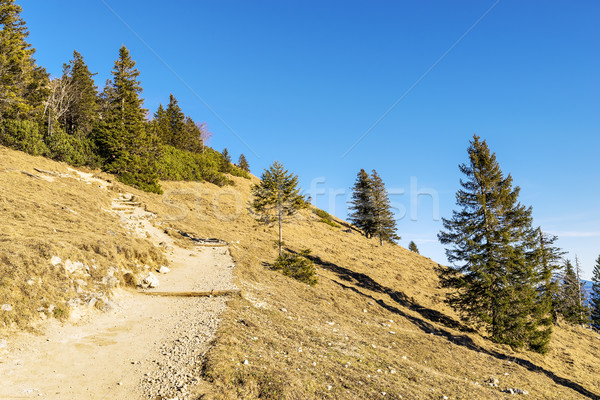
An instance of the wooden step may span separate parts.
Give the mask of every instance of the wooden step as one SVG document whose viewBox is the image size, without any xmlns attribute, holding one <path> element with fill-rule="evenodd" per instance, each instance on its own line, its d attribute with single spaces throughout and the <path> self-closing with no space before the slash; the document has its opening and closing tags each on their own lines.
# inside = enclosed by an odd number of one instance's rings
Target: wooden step
<svg viewBox="0 0 600 400">
<path fill-rule="evenodd" d="M 212 291 L 193 291 L 171 292 L 147 291 L 141 291 L 139 292 L 147 295 L 158 296 L 183 297 L 211 297 L 216 296 L 237 295 L 241 295 L 241 290 L 214 290 Z"/>
</svg>

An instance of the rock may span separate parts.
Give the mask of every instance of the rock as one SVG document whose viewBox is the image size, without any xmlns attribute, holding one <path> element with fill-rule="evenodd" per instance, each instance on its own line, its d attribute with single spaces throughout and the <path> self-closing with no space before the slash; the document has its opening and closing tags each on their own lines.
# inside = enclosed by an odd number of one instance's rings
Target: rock
<svg viewBox="0 0 600 400">
<path fill-rule="evenodd" d="M 512 394 L 517 394 L 528 395 L 528 391 L 526 390 L 515 388 L 508 388 L 504 390 L 501 392 Z"/>
<path fill-rule="evenodd" d="M 101 281 L 103 285 L 105 285 L 109 287 L 109 288 L 113 288 L 117 286 L 119 282 L 119 281 L 116 277 L 108 275 L 108 276 L 103 277 Z"/>
<path fill-rule="evenodd" d="M 85 265 L 81 262 L 73 262 L 67 259 L 64 263 L 64 267 L 67 272 L 72 273 L 73 273 L 86 269 Z"/>
<path fill-rule="evenodd" d="M 141 285 L 144 288 L 155 288 L 159 286 L 159 280 L 154 274 L 150 273 L 142 280 Z"/>
<path fill-rule="evenodd" d="M 4 339 L 0 339 L 0 349 L 6 348 L 7 346 L 7 341 Z"/>
<path fill-rule="evenodd" d="M 490 378 L 484 381 L 484 383 L 488 384 L 488 385 L 493 387 L 497 387 L 499 383 L 499 381 L 498 379 L 494 377 L 490 377 Z"/>
<path fill-rule="evenodd" d="M 169 268 L 165 266 L 161 266 L 158 270 L 158 272 L 162 274 L 166 274 L 170 272 L 171 271 L 170 268 Z"/>
<path fill-rule="evenodd" d="M 2 304 L 0 307 L 1 310 L 4 311 L 9 312 L 13 310 L 13 306 L 10 304 Z"/>
<path fill-rule="evenodd" d="M 50 261 L 50 263 L 52 266 L 56 266 L 62 263 L 62 262 L 61 258 L 57 256 L 53 256 Z"/>
<path fill-rule="evenodd" d="M 247 360 L 248 359 L 244 360 L 243 364 L 245 365 L 249 365 L 249 361 Z"/>
</svg>

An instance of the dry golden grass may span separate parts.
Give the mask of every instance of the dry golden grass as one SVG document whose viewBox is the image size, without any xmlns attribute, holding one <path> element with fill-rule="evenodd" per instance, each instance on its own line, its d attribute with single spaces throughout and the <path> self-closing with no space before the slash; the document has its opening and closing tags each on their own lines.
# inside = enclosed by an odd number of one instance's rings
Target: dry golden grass
<svg viewBox="0 0 600 400">
<path fill-rule="evenodd" d="M 236 262 L 235 275 L 243 296 L 231 299 L 213 347 L 206 357 L 203 377 L 206 384 L 197 390 L 208 399 L 346 399 L 442 399 L 506 399 L 515 397 L 500 391 L 506 388 L 526 389 L 530 399 L 574 399 L 597 398 L 600 393 L 600 334 L 578 327 L 557 327 L 547 356 L 514 351 L 505 346 L 494 344 L 462 326 L 456 314 L 443 303 L 444 291 L 439 288 L 435 262 L 398 246 L 382 246 L 355 233 L 348 233 L 320 222 L 311 210 L 303 210 L 296 219 L 284 227 L 284 240 L 292 251 L 311 248 L 319 276 L 319 283 L 312 288 L 268 268 L 277 255 L 272 243 L 277 237 L 275 229 L 259 225 L 246 211 L 251 189 L 249 180 L 233 177 L 236 186 L 222 188 L 202 183 L 164 182 L 165 196 L 134 192 L 150 211 L 159 215 L 164 225 L 202 237 L 216 237 L 231 242 L 230 250 Z M 95 208 L 105 207 L 115 194 L 69 182 L 43 191 L 31 180 L 29 189 L 10 187 L 26 196 L 34 196 L 27 208 L 41 207 L 37 218 L 18 221 L 18 209 L 13 207 L 13 232 L 2 236 L 2 255 L 7 242 L 44 240 L 52 251 L 42 252 L 32 244 L 18 244 L 20 249 L 34 252 L 41 261 L 60 249 L 63 257 L 73 257 L 68 250 L 91 258 L 94 253 L 81 250 L 83 243 L 102 243 L 101 249 L 115 249 L 106 230 L 115 231 L 122 246 L 128 239 L 116 221 L 102 216 L 103 226 L 97 226 Z M 19 169 L 38 163 L 45 169 L 65 168 L 44 159 L 32 159 L 19 153 L 2 150 L 2 168 L 8 168 L 4 156 L 12 157 L 15 163 L 27 160 Z M 56 202 L 77 210 L 82 219 L 70 223 L 66 221 L 75 218 L 52 208 Z M 484 382 L 494 376 L 500 381 L 498 388 Z M 20 186 L 27 176 L 15 175 Z M 48 226 L 59 224 L 55 235 Z M 6 209 L 5 193 L 3 189 L 2 208 Z M 89 204 L 80 204 L 82 197 L 90 200 Z M 136 242 L 138 250 L 149 249 Z M 14 201 L 23 196 L 9 194 Z M 0 170 L 2 179 L 9 177 Z"/>
<path fill-rule="evenodd" d="M 117 197 L 119 191 L 137 192 L 118 183 L 108 190 L 78 180 L 78 175 L 68 170 L 66 165 L 0 147 L 0 210 L 2 217 L 0 221 L 0 304 L 10 304 L 13 308 L 11 312 L 0 311 L 0 327 L 28 327 L 40 317 L 53 316 L 63 318 L 69 314 L 68 301 L 75 298 L 85 298 L 92 294 L 100 297 L 104 294 L 110 294 L 110 289 L 101 281 L 108 273 L 109 268 L 114 267 L 114 276 L 123 281 L 123 270 L 137 272 L 142 265 L 156 266 L 167 263 L 164 255 L 147 240 L 131 237 L 115 215 L 109 212 L 112 198 Z M 90 270 L 73 274 L 66 272 L 63 266 L 52 266 L 49 261 L 55 255 L 64 261 L 83 262 Z M 55 173 L 67 174 L 73 177 L 60 177 L 39 173 L 34 168 Z M 97 308 L 103 305 L 101 301 L 96 303 Z"/>
</svg>

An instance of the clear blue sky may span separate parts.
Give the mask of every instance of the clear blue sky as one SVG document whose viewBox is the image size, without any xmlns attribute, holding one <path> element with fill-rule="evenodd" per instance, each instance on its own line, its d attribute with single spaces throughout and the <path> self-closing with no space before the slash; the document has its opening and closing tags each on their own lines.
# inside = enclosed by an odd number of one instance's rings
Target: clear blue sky
<svg viewBox="0 0 600 400">
<path fill-rule="evenodd" d="M 600 249 L 600 3 L 593 1 L 429 1 L 333 2 L 245 1 L 63 0 L 59 1 L 17 0 L 24 10 L 38 62 L 56 77 L 74 49 L 82 53 L 102 88 L 122 43 L 128 47 L 141 73 L 146 107 L 152 111 L 173 92 L 188 115 L 207 123 L 213 135 L 212 144 L 217 150 L 227 147 L 235 159 L 244 152 L 256 176 L 276 158 L 300 176 L 304 190 L 316 185 L 324 194 L 313 196 L 318 205 L 343 218 L 346 214 L 346 197 L 329 194 L 350 189 L 360 168 L 377 169 L 392 193 L 392 202 L 397 203 L 402 246 L 414 239 L 423 254 L 445 264 L 444 250 L 435 237 L 442 223 L 436 219 L 433 196 L 420 195 L 411 205 L 411 176 L 418 190 L 437 193 L 440 217 L 450 217 L 460 176 L 457 165 L 466 160 L 466 147 L 474 132 L 487 140 L 505 173 L 510 173 L 521 188 L 521 202 L 533 206 L 535 223 L 560 236 L 559 244 L 573 257 L 578 254 L 587 279 Z M 393 104 L 402 99 L 349 153 L 344 154 Z"/>
</svg>

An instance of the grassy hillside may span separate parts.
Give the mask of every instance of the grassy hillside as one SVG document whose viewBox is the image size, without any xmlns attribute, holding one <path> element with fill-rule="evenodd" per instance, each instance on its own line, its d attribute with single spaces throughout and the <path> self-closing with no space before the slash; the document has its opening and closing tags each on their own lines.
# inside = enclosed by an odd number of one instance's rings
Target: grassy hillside
<svg viewBox="0 0 600 400">
<path fill-rule="evenodd" d="M 443 304 L 444 292 L 438 285 L 435 262 L 398 246 L 381 246 L 355 232 L 345 232 L 345 222 L 336 220 L 341 229 L 322 222 L 311 209 L 303 210 L 294 221 L 284 227 L 284 240 L 291 251 L 311 248 L 320 282 L 312 288 L 268 268 L 275 255 L 276 229 L 258 225 L 247 210 L 251 181 L 233 176 L 234 186 L 218 187 L 208 183 L 163 182 L 164 196 L 138 192 L 118 185 L 106 190 L 66 177 L 50 182 L 20 172 L 36 173 L 34 168 L 70 173 L 64 165 L 0 148 L 0 180 L 3 229 L 1 239 L 2 268 L 10 268 L 10 273 L 3 273 L 0 303 L 10 296 L 15 284 L 27 295 L 20 295 L 25 303 L 49 290 L 46 279 L 40 282 L 33 297 L 27 294 L 30 272 L 45 271 L 53 285 L 73 286 L 68 275 L 53 275 L 47 261 L 56 253 L 63 258 L 79 258 L 107 269 L 112 263 L 127 263 L 123 253 L 134 254 L 140 263 L 162 263 L 162 255 L 144 240 L 130 238 L 112 214 L 101 212 L 120 191 L 133 192 L 159 220 L 177 238 L 176 230 L 202 237 L 217 237 L 228 241 L 236 264 L 235 275 L 243 296 L 231 300 L 213 347 L 207 355 L 199 394 L 209 399 L 259 398 L 286 399 L 320 398 L 325 399 L 443 399 L 494 399 L 515 398 L 502 389 L 525 389 L 530 399 L 585 399 L 600 396 L 600 334 L 578 327 L 557 326 L 547 355 L 513 351 L 505 346 L 493 344 L 461 324 L 456 314 Z M 135 262 L 123 265 L 120 269 L 135 267 Z M 489 385 L 497 378 L 497 386 Z"/>
</svg>

